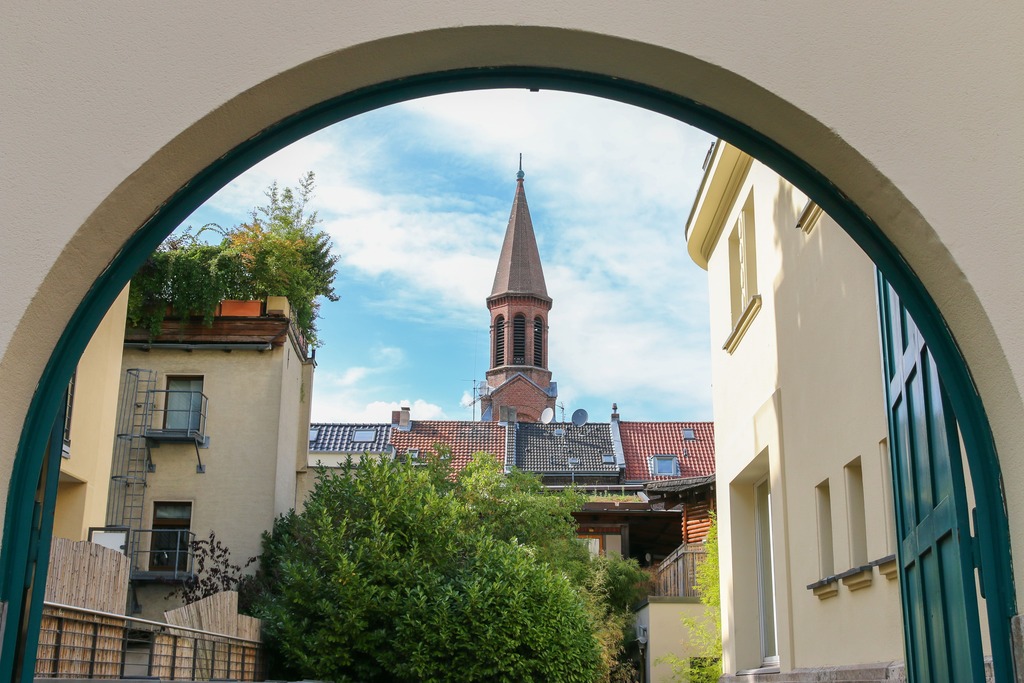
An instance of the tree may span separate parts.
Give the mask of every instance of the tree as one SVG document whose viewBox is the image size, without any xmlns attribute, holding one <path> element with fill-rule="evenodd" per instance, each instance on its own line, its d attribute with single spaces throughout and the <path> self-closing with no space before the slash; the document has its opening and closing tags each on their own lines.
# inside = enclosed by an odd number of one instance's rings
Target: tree
<svg viewBox="0 0 1024 683">
<path fill-rule="evenodd" d="M 133 277 L 129 295 L 129 322 L 157 334 L 169 306 L 176 315 L 202 317 L 207 324 L 211 323 L 218 303 L 224 299 L 262 299 L 271 295 L 286 296 L 291 304 L 298 328 L 311 345 L 318 343 L 316 322 L 319 316 L 320 296 L 334 302 L 339 298 L 333 287 L 338 257 L 332 254 L 330 236 L 318 228 L 320 221 L 316 212 L 307 210 L 315 185 L 314 173 L 310 172 L 299 181 L 299 187 L 280 189 L 275 181 L 266 192 L 268 203 L 252 210 L 249 221 L 228 229 L 210 223 L 194 231 L 190 228 L 167 239 Z M 219 244 L 208 244 L 203 235 L 210 232 L 220 236 Z"/>
<path fill-rule="evenodd" d="M 338 681 L 520 681 L 524 680 L 593 681 L 599 675 L 600 653 L 585 595 L 546 556 L 555 557 L 555 535 L 574 532 L 571 523 L 571 493 L 562 500 L 535 500 L 526 493 L 533 485 L 520 478 L 508 485 L 493 475 L 502 468 L 481 455 L 462 477 L 452 478 L 441 457 L 424 466 L 364 457 L 357 471 L 350 461 L 337 475 L 321 471 L 303 513 L 280 517 L 272 535 L 266 536 L 253 611 L 263 618 L 268 641 L 288 670 L 280 673 Z M 522 532 L 536 533 L 537 544 Z"/>
</svg>

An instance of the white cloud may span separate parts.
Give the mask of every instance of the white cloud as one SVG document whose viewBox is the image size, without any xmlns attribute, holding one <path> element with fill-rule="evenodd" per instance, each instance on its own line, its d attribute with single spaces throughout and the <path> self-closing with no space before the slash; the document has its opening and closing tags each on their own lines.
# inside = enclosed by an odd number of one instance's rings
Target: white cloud
<svg viewBox="0 0 1024 683">
<path fill-rule="evenodd" d="M 354 287 L 371 280 L 386 284 L 387 301 L 375 302 L 379 315 L 395 320 L 440 321 L 458 335 L 481 324 L 512 196 L 516 156 L 523 151 L 528 196 L 537 231 L 549 292 L 552 297 L 550 365 L 564 401 L 590 396 L 608 397 L 608 406 L 594 406 L 602 415 L 613 399 L 628 404 L 630 394 L 710 414 L 707 324 L 706 275 L 689 260 L 682 233 L 711 137 L 665 117 L 604 100 L 555 92 L 492 91 L 441 96 L 407 102 L 392 110 L 368 114 L 312 136 L 272 156 L 229 185 L 211 203 L 244 218 L 272 180 L 291 185 L 308 169 L 318 173 L 317 208 L 336 244 L 344 279 Z M 389 419 L 393 401 L 379 395 L 397 385 L 415 387 L 415 368 L 407 368 L 400 348 L 372 358 L 373 366 L 336 369 L 344 360 L 322 354 L 314 410 L 321 420 Z M 454 174 L 509 178 L 504 196 L 494 197 L 436 176 L 440 170 L 423 165 L 425 155 Z M 424 415 L 444 415 L 443 408 L 419 399 Z M 454 416 L 459 405 L 445 406 Z"/>
<path fill-rule="evenodd" d="M 362 403 L 350 400 L 351 397 L 330 393 L 314 402 L 312 422 L 390 423 L 392 412 L 403 406 L 410 406 L 412 419 L 421 420 L 439 420 L 448 419 L 442 407 L 421 399 L 394 401 L 383 401 L 379 400 Z"/>
</svg>

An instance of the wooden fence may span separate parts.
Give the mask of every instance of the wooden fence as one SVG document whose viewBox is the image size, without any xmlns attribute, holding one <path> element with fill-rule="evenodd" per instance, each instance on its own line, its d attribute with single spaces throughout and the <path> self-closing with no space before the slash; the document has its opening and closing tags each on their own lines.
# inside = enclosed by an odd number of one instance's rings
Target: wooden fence
<svg viewBox="0 0 1024 683">
<path fill-rule="evenodd" d="M 154 642 L 153 656 L 154 668 L 152 675 L 173 678 L 175 666 L 200 672 L 212 671 L 235 680 L 252 680 L 259 668 L 259 642 L 261 638 L 261 620 L 238 613 L 238 593 L 233 591 L 225 591 L 163 614 L 169 625 L 186 627 L 224 635 L 226 638 L 211 638 L 201 642 L 189 644 L 187 632 L 172 628 L 159 635 Z"/>
<path fill-rule="evenodd" d="M 121 676 L 125 622 L 115 616 L 92 615 L 87 618 L 68 618 L 73 611 L 46 605 L 43 611 L 37 655 L 36 676 L 57 678 L 78 677 L 114 678 Z M 53 538 L 44 601 L 118 615 L 125 613 L 130 570 L 128 558 L 122 553 L 85 541 Z"/>
<path fill-rule="evenodd" d="M 53 537 L 44 601 L 75 606 L 93 610 L 118 614 L 125 614 L 130 571 L 129 560 L 125 554 L 87 541 L 74 541 Z"/>
<path fill-rule="evenodd" d="M 696 589 L 696 566 L 706 558 L 705 548 L 702 543 L 680 545 L 657 566 L 655 577 L 655 595 L 660 596 L 687 597 L 698 597 Z"/>
<path fill-rule="evenodd" d="M 36 678 L 118 679 L 133 673 L 168 680 L 200 680 L 227 679 L 241 681 L 264 680 L 260 637 L 261 621 L 237 613 L 238 597 L 236 592 L 225 592 L 165 613 L 167 625 L 125 616 L 130 569 L 128 556 L 93 543 L 53 538 L 35 671 Z"/>
</svg>

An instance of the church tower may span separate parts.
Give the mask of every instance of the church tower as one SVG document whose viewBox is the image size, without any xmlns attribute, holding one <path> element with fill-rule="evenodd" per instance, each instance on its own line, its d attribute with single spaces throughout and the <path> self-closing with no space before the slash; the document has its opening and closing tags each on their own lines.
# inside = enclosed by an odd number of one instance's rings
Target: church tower
<svg viewBox="0 0 1024 683">
<path fill-rule="evenodd" d="M 520 162 L 514 199 L 491 293 L 486 301 L 490 314 L 490 368 L 486 374 L 486 386 L 481 397 L 482 420 L 538 422 L 545 407 L 554 407 L 558 391 L 548 368 L 548 315 L 552 307 L 552 300 L 547 293 L 541 262 L 524 189 L 524 175 Z"/>
</svg>

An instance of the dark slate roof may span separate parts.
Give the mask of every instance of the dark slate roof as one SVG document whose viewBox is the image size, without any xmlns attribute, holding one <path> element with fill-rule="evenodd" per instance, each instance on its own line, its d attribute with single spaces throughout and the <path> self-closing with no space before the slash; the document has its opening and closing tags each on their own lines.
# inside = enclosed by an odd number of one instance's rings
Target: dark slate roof
<svg viewBox="0 0 1024 683">
<path fill-rule="evenodd" d="M 310 435 L 316 430 L 316 437 L 310 440 L 309 452 L 354 453 L 382 453 L 389 450 L 391 425 L 386 424 L 310 423 Z M 373 441 L 353 441 L 357 433 L 361 437 L 365 436 L 364 432 L 373 430 Z"/>
<path fill-rule="evenodd" d="M 515 443 L 517 467 L 522 470 L 538 473 L 598 473 L 616 475 L 620 469 L 614 461 L 609 464 L 604 463 L 603 455 L 615 453 L 609 423 L 590 423 L 578 428 L 571 423 L 516 423 Z M 569 456 L 579 457 L 579 463 L 571 471 L 566 461 Z M 555 435 L 555 429 L 564 429 L 564 436 Z"/>
<path fill-rule="evenodd" d="M 391 442 L 398 457 L 404 456 L 409 450 L 418 450 L 424 453 L 430 452 L 437 445 L 448 446 L 451 450 L 451 465 L 453 472 L 459 472 L 468 464 L 473 453 L 484 452 L 494 455 L 500 463 L 504 463 L 505 451 L 505 428 L 503 424 L 495 422 L 412 420 L 409 432 L 394 427 L 391 431 Z"/>
<path fill-rule="evenodd" d="M 663 479 L 700 477 L 715 474 L 714 422 L 626 422 L 619 422 L 619 429 L 626 466 L 626 480 L 631 481 L 645 481 Z M 656 455 L 675 455 L 679 464 L 679 473 L 678 477 L 656 476 L 651 472 L 650 459 Z M 695 439 L 684 439 L 684 429 L 693 429 Z"/>
<path fill-rule="evenodd" d="M 507 294 L 523 294 L 549 300 L 534 231 L 526 199 L 522 174 L 518 176 L 515 195 L 490 297 L 494 297 Z"/>
</svg>

